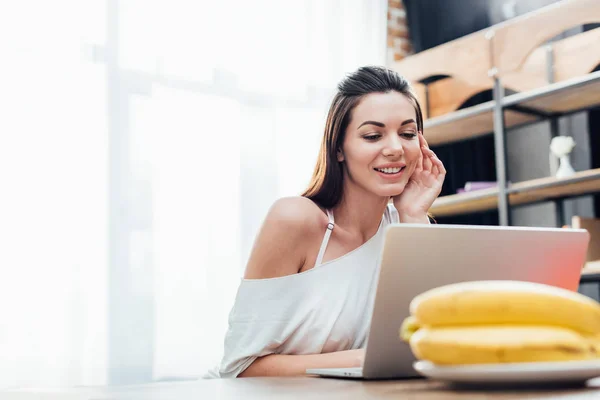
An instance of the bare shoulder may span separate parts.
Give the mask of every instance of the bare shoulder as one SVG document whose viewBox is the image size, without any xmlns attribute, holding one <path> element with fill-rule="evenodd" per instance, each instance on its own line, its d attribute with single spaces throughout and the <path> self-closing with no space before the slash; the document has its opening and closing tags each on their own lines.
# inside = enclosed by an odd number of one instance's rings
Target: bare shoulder
<svg viewBox="0 0 600 400">
<path fill-rule="evenodd" d="M 323 225 L 327 223 L 327 218 L 323 211 L 312 201 L 303 197 L 286 197 L 278 200 L 271 206 L 254 244 L 245 272 L 245 279 L 261 279 L 279 277 L 296 273 L 300 270 L 305 260 L 308 249 L 314 238 L 322 229 Z"/>
<path fill-rule="evenodd" d="M 287 197 L 279 199 L 272 205 L 267 215 L 266 222 L 271 222 L 284 227 L 289 228 L 295 227 L 309 234 L 311 229 L 318 228 L 325 215 L 323 212 L 314 202 L 307 198 L 298 196 L 299 197 Z"/>
</svg>

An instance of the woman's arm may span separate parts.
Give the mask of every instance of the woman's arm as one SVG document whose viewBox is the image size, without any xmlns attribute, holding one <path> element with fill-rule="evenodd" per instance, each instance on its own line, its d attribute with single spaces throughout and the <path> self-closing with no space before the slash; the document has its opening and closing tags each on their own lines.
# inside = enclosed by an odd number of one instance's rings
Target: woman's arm
<svg viewBox="0 0 600 400">
<path fill-rule="evenodd" d="M 311 201 L 305 198 L 295 197 L 279 199 L 270 209 L 258 235 L 247 265 L 245 273 L 245 279 L 268 279 L 297 273 L 307 261 L 311 262 L 314 255 L 308 253 L 317 251 L 328 222 L 324 213 Z M 246 370 L 239 374 L 240 377 L 261 376 L 291 376 L 304 375 L 307 368 L 358 367 L 362 365 L 364 350 L 360 349 L 321 354 L 301 355 L 270 354 L 256 359 Z"/>
<path fill-rule="evenodd" d="M 305 375 L 307 368 L 336 368 L 361 367 L 364 359 L 364 349 L 356 349 L 329 353 L 309 355 L 286 355 L 274 354 L 265 356 L 257 359 L 244 371 L 238 377 L 280 376 L 292 376 Z"/>
</svg>

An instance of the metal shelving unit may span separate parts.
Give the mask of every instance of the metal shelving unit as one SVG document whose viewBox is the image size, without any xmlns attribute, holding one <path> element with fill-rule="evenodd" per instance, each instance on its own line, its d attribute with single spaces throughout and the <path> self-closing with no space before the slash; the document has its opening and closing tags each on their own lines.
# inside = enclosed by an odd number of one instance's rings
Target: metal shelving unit
<svg viewBox="0 0 600 400">
<path fill-rule="evenodd" d="M 456 111 L 452 113 L 428 119 L 424 122 L 424 128 L 427 133 L 427 140 L 430 145 L 438 145 L 472 139 L 480 136 L 484 136 L 493 132 L 494 128 L 494 123 L 493 118 L 495 106 L 495 101 L 491 101 L 464 109 Z M 524 126 L 525 124 L 539 121 L 540 117 L 519 111 L 507 110 L 505 114 L 506 123 L 508 127 Z"/>
<path fill-rule="evenodd" d="M 560 117 L 600 106 L 600 71 L 592 72 L 600 60 L 600 27 L 565 38 L 559 38 L 562 33 L 575 27 L 600 23 L 600 3 L 596 0 L 562 0 L 552 4 L 424 51 L 395 63 L 395 68 L 410 80 L 417 83 L 416 90 L 424 101 L 427 118 L 424 122 L 424 130 L 429 144 L 433 146 L 468 140 L 487 135 L 493 135 L 497 186 L 492 188 L 438 197 L 430 210 L 434 216 L 449 216 L 498 210 L 499 225 L 511 225 L 511 209 L 522 205 L 553 201 L 557 206 L 557 225 L 561 226 L 567 223 L 562 212 L 564 199 L 600 192 L 600 168 L 579 172 L 567 178 L 548 177 L 508 184 L 506 144 L 508 133 L 516 128 L 543 121 L 549 121 L 551 137 L 559 135 L 558 122 Z M 470 107 L 452 112 L 475 94 L 492 90 L 492 100 Z M 600 282 L 600 267 L 587 266 L 584 280 Z"/>
<path fill-rule="evenodd" d="M 525 181 L 510 185 L 506 189 L 510 207 L 529 204 L 558 199 L 574 197 L 596 192 L 600 192 L 600 168 L 578 172 L 573 176 L 566 178 L 560 178 L 549 177 Z M 466 214 L 476 212 L 489 211 L 495 209 L 499 206 L 498 197 L 499 189 L 492 188 L 441 197 L 436 200 L 431 210 L 435 216 L 448 216 Z"/>
<path fill-rule="evenodd" d="M 436 201 L 431 210 L 435 216 L 446 216 L 472 213 L 498 209 L 500 225 L 511 225 L 511 207 L 547 201 L 557 201 L 557 219 L 560 226 L 563 222 L 562 203 L 564 199 L 596 193 L 600 193 L 600 169 L 577 172 L 574 176 L 563 178 L 547 177 L 508 185 L 506 147 L 507 133 L 512 129 L 545 120 L 550 121 L 551 135 L 558 136 L 558 117 L 586 110 L 600 105 L 600 70 L 580 77 L 554 83 L 553 69 L 551 51 L 547 59 L 548 86 L 520 93 L 506 95 L 501 79 L 493 68 L 489 74 L 494 77 L 493 100 L 465 109 L 427 120 L 424 125 L 427 132 L 429 142 L 433 145 L 461 141 L 489 134 L 494 134 L 494 144 L 496 171 L 498 186 L 494 188 L 440 197 Z M 581 283 L 600 282 L 600 266 L 586 267 L 582 272 Z"/>
<path fill-rule="evenodd" d="M 425 126 L 428 137 L 433 145 L 461 141 L 492 133 L 495 139 L 495 157 L 498 186 L 497 188 L 440 197 L 436 201 L 431 210 L 434 215 L 443 216 L 456 215 L 498 209 L 501 225 L 510 225 L 510 208 L 513 206 L 551 200 L 557 200 L 600 192 L 600 169 L 579 172 L 572 177 L 561 179 L 551 177 L 522 182 L 507 187 L 505 144 L 507 134 L 510 129 L 545 120 L 556 121 L 557 118 L 595 107 L 600 105 L 600 70 L 575 79 L 550 84 L 540 89 L 505 96 L 500 78 L 495 78 L 494 100 L 426 121 Z M 551 127 L 556 130 L 556 124 L 552 123 Z"/>
</svg>

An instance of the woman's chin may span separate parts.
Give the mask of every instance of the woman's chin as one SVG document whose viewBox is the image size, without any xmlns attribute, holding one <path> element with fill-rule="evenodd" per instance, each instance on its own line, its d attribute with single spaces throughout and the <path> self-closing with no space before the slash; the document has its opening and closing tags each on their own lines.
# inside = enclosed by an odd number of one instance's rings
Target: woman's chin
<svg viewBox="0 0 600 400">
<path fill-rule="evenodd" d="M 378 194 L 382 196 L 383 197 L 392 197 L 400 195 L 404 190 L 405 185 L 403 184 L 401 185 L 394 185 L 394 187 L 390 187 L 380 190 Z"/>
</svg>

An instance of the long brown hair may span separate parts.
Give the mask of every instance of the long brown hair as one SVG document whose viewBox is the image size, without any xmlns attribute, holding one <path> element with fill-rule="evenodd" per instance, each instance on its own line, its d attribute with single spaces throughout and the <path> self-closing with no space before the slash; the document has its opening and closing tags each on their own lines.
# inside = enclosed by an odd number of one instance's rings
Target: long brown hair
<svg viewBox="0 0 600 400">
<path fill-rule="evenodd" d="M 302 195 L 310 199 L 322 207 L 329 209 L 337 205 L 341 199 L 343 190 L 343 166 L 337 159 L 337 152 L 342 146 L 347 128 L 351 118 L 352 111 L 364 96 L 373 93 L 384 93 L 395 91 L 404 95 L 412 101 L 416 110 L 418 131 L 423 132 L 423 119 L 420 105 L 407 80 L 396 72 L 383 67 L 373 66 L 366 66 L 361 68 L 349 75 L 338 84 L 338 90 L 331 104 L 326 121 L 324 133 L 316 165 L 309 186 Z"/>
</svg>

